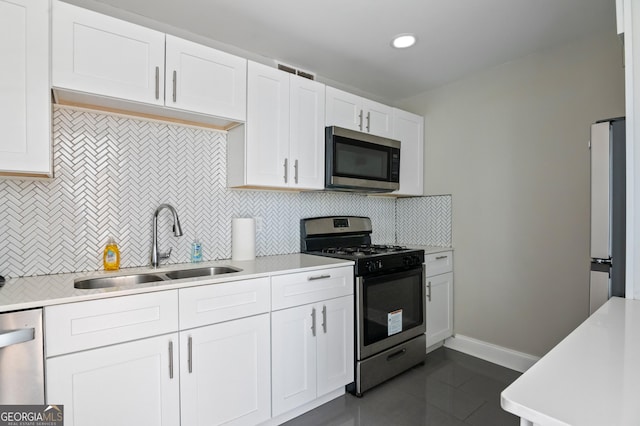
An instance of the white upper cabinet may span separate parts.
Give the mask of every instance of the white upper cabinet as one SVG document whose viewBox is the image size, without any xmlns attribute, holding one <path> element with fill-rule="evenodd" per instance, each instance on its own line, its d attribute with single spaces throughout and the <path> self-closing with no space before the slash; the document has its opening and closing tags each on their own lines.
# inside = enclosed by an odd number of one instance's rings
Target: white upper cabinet
<svg viewBox="0 0 640 426">
<path fill-rule="evenodd" d="M 395 195 L 418 196 L 422 196 L 424 191 L 423 172 L 424 138 L 424 117 L 394 108 L 393 111 L 394 127 L 394 132 L 393 139 L 401 141 L 400 168 L 400 189 L 394 192 Z"/>
<path fill-rule="evenodd" d="M 54 1 L 52 20 L 52 82 L 54 87 L 64 88 L 89 93 L 160 105 L 164 105 L 164 72 L 165 34 L 160 32 L 58 1 Z"/>
<path fill-rule="evenodd" d="M 48 1 L 12 0 L 0 0 L 0 56 L 2 63 L 0 70 L 0 96 L 2 100 L 0 110 L 0 175 L 15 175 L 24 174 L 48 176 L 52 173 L 51 164 L 51 105 L 49 91 L 49 5 Z"/>
<path fill-rule="evenodd" d="M 72 5 L 54 0 L 52 26 L 52 83 L 56 100 L 62 103 L 95 105 L 104 108 L 154 115 L 185 121 L 194 121 L 225 128 L 233 122 L 244 121 L 246 117 L 246 59 L 141 26 Z"/>
<path fill-rule="evenodd" d="M 393 138 L 393 108 L 332 87 L 326 87 L 326 126 L 337 126 L 357 131 L 374 134 L 378 136 Z"/>
<path fill-rule="evenodd" d="M 246 134 L 246 175 L 247 183 L 266 186 L 287 186 L 290 180 L 289 147 L 289 75 L 274 68 L 265 66 L 254 62 L 248 62 L 248 94 Z"/>
<path fill-rule="evenodd" d="M 293 162 L 293 179 L 292 186 L 313 189 L 322 189 L 324 185 L 324 150 L 325 138 L 324 134 L 325 108 L 325 85 L 296 75 L 290 75 L 290 156 Z"/>
<path fill-rule="evenodd" d="M 244 121 L 246 117 L 246 71 L 247 63 L 245 59 L 192 42 L 166 34 L 166 69 L 167 77 L 165 81 L 166 106 L 218 116 L 222 116 L 235 120 Z"/>
<path fill-rule="evenodd" d="M 247 100 L 247 121 L 245 126 L 232 129 L 229 134 L 228 143 L 228 183 L 230 187 L 260 187 L 294 189 L 323 189 L 324 182 L 324 85 L 265 65 L 249 61 L 248 65 Z"/>
</svg>

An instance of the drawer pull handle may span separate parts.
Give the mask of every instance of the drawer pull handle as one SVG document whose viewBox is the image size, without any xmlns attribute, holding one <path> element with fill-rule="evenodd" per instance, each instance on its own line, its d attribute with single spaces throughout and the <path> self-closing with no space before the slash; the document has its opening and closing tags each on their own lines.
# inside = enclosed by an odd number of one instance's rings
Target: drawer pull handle
<svg viewBox="0 0 640 426">
<path fill-rule="evenodd" d="M 446 255 L 442 256 L 437 256 L 435 259 L 437 260 L 441 260 L 446 259 L 449 257 Z"/>
<path fill-rule="evenodd" d="M 174 374 L 173 369 L 173 342 L 171 341 L 169 341 L 169 378 L 172 379 L 173 379 Z"/>
<path fill-rule="evenodd" d="M 392 360 L 401 356 L 405 354 L 406 352 L 406 348 L 401 349 L 401 350 L 387 356 L 387 361 L 392 361 Z"/>
<path fill-rule="evenodd" d="M 188 372 L 191 373 L 192 373 L 193 369 L 193 361 L 192 354 L 193 356 L 192 345 L 192 338 L 191 335 L 188 339 Z"/>
<path fill-rule="evenodd" d="M 308 277 L 308 281 L 311 281 L 325 279 L 331 278 L 331 275 L 327 274 L 328 275 L 323 275 Z"/>
</svg>

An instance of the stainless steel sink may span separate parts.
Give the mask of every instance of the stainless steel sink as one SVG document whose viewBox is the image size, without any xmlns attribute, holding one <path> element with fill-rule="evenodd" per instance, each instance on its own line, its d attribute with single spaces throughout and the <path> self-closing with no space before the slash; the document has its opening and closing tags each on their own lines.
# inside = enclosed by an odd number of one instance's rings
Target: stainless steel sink
<svg viewBox="0 0 640 426">
<path fill-rule="evenodd" d="M 235 268 L 223 266 L 216 266 L 214 267 L 210 267 L 191 269 L 178 270 L 164 273 L 170 279 L 177 279 L 210 276 L 229 273 L 239 272 L 242 270 Z"/>
<path fill-rule="evenodd" d="M 240 272 L 241 269 L 224 266 L 216 266 L 212 267 L 206 267 L 190 269 L 177 270 L 168 272 L 148 273 L 135 274 L 116 276 L 105 276 L 101 277 L 76 279 L 73 286 L 77 289 L 95 289 L 124 286 L 123 287 L 168 280 L 211 276 L 229 273 Z"/>
<path fill-rule="evenodd" d="M 134 274 L 130 275 L 90 278 L 78 279 L 74 281 L 74 287 L 78 289 L 95 289 L 122 286 L 129 286 L 138 284 L 156 282 L 165 280 L 162 276 L 154 274 Z"/>
</svg>

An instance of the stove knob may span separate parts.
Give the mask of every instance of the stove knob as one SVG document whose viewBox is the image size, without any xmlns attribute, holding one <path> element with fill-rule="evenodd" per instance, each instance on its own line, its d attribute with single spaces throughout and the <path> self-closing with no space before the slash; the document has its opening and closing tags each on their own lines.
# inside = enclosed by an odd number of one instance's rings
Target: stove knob
<svg viewBox="0 0 640 426">
<path fill-rule="evenodd" d="M 375 263 L 370 261 L 367 261 L 365 264 L 365 269 L 369 272 L 374 272 L 375 270 Z"/>
</svg>

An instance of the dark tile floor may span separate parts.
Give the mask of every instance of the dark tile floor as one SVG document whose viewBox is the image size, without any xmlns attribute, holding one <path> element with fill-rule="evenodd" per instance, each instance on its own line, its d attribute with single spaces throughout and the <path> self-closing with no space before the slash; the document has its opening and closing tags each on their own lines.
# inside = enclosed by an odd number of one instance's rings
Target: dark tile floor
<svg viewBox="0 0 640 426">
<path fill-rule="evenodd" d="M 486 426 L 519 425 L 519 419 L 500 408 L 500 392 L 518 377 L 520 373 L 447 348 L 439 348 L 429 354 L 425 365 L 416 367 L 366 392 L 362 398 L 356 398 L 349 393 L 284 424 L 288 426 L 332 425 L 337 426 L 375 426 L 382 425 L 415 426 L 419 425 L 440 426 Z"/>
</svg>

